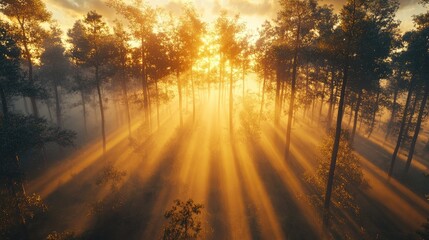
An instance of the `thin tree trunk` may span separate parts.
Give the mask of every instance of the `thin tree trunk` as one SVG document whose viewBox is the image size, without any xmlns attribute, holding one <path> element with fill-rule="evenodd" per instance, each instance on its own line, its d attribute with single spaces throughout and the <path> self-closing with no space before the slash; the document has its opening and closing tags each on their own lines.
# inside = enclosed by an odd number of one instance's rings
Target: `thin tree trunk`
<svg viewBox="0 0 429 240">
<path fill-rule="evenodd" d="M 384 137 L 385 141 L 386 141 L 390 135 L 391 134 L 391 130 L 393 126 L 394 119 L 396 114 L 396 105 L 398 93 L 399 89 L 395 87 L 393 99 L 393 102 L 391 114 L 390 118 L 386 132 L 385 139 Z"/>
<path fill-rule="evenodd" d="M 3 88 L 0 83 L 0 96 L 2 104 L 2 111 L 4 118 L 7 118 L 8 116 L 8 105 L 6 96 Z"/>
<path fill-rule="evenodd" d="M 362 99 L 362 89 L 359 89 L 357 102 L 356 103 L 354 116 L 354 120 L 352 132 L 350 140 L 351 142 L 351 144 L 353 144 L 356 131 L 357 123 L 358 120 L 360 107 Z"/>
<path fill-rule="evenodd" d="M 408 90 L 406 102 L 403 113 L 400 130 L 398 136 L 397 142 L 394 151 L 392 155 L 390 166 L 388 172 L 388 179 L 389 177 L 389 180 L 393 173 L 394 166 L 399 150 L 402 141 L 405 125 L 407 113 L 411 98 L 413 87 L 414 82 L 414 78 L 413 77 L 408 88 Z"/>
<path fill-rule="evenodd" d="M 421 126 L 421 124 L 424 113 L 429 92 L 429 83 L 426 83 L 425 91 L 423 99 L 420 106 L 419 113 L 416 126 L 415 129 L 415 131 L 411 142 L 409 151 L 405 168 L 405 173 L 408 172 L 409 169 L 412 161 L 416 143 L 417 141 Z"/>
<path fill-rule="evenodd" d="M 195 91 L 194 86 L 193 71 L 191 67 L 191 81 L 192 93 L 193 109 L 193 122 L 195 122 L 195 112 L 196 108 L 195 103 Z"/>
<path fill-rule="evenodd" d="M 159 94 L 158 85 L 158 81 L 159 80 L 155 79 L 155 84 L 156 98 L 156 102 L 157 118 L 157 124 L 159 130 L 160 124 L 159 108 Z"/>
<path fill-rule="evenodd" d="M 331 123 L 333 112 L 334 95 L 334 71 L 332 68 L 331 75 L 330 92 L 329 106 L 327 120 L 327 129 L 330 129 L 331 127 Z"/>
<path fill-rule="evenodd" d="M 265 70 L 264 69 L 263 82 L 261 94 L 262 95 L 261 98 L 261 103 L 260 107 L 259 120 L 261 120 L 263 112 L 265 98 L 266 76 Z"/>
<path fill-rule="evenodd" d="M 380 96 L 380 89 L 377 89 L 376 103 L 374 107 L 374 110 L 372 116 L 368 138 L 370 138 L 372 133 L 375 126 L 375 123 L 376 115 L 378 111 L 379 102 Z"/>
<path fill-rule="evenodd" d="M 233 65 L 231 61 L 230 64 L 230 81 L 229 98 L 229 117 L 230 133 L 232 136 L 233 130 Z"/>
<path fill-rule="evenodd" d="M 62 128 L 61 107 L 59 93 L 57 84 L 55 82 L 54 84 L 55 101 L 56 107 L 56 118 L 58 127 Z"/>
<path fill-rule="evenodd" d="M 88 134 L 87 126 L 86 109 L 86 104 L 84 94 L 82 90 L 80 92 L 82 102 L 83 114 L 84 125 L 85 135 L 86 137 Z"/>
<path fill-rule="evenodd" d="M 298 52 L 300 41 L 300 32 L 301 26 L 300 19 L 298 19 L 298 25 L 296 35 L 295 45 L 293 59 L 292 79 L 291 86 L 291 97 L 289 107 L 288 120 L 286 134 L 285 156 L 284 156 L 286 159 L 290 152 L 290 142 L 291 134 L 292 122 L 294 110 L 295 95 L 296 87 L 296 82 L 297 68 Z"/>
<path fill-rule="evenodd" d="M 102 134 L 103 150 L 103 154 L 105 154 L 106 150 L 106 143 L 105 124 L 105 120 L 103 104 L 102 96 L 99 79 L 98 72 L 98 67 L 96 67 L 95 74 L 96 74 L 95 79 L 96 77 L 96 85 L 98 97 L 100 111 L 101 119 L 101 128 Z"/>
<path fill-rule="evenodd" d="M 319 114 L 318 115 L 320 121 L 321 118 L 323 109 L 325 94 L 325 90 L 326 86 L 324 82 L 323 85 L 321 98 L 319 110 Z"/>
<path fill-rule="evenodd" d="M 131 137 L 131 119 L 129 105 L 128 95 L 127 86 L 124 78 L 121 78 L 122 88 L 124 96 L 126 111 L 127 115 L 127 119 L 128 127 L 129 137 Z M 123 76 L 125 76 L 124 74 Z"/>
<path fill-rule="evenodd" d="M 24 108 L 26 114 L 29 115 L 29 113 L 27 101 L 25 96 L 23 96 Z"/>
<path fill-rule="evenodd" d="M 274 122 L 276 126 L 278 126 L 280 117 L 280 113 L 281 109 L 280 104 L 281 99 L 280 95 L 281 89 L 281 76 L 280 69 L 280 65 L 278 62 L 276 70 L 276 90 L 275 105 Z"/>
<path fill-rule="evenodd" d="M 53 119 L 51 109 L 51 105 L 50 100 L 47 100 L 46 103 L 48 111 L 49 117 L 51 122 L 53 122 Z"/>
<path fill-rule="evenodd" d="M 179 71 L 176 71 L 176 76 L 178 83 L 177 87 L 178 85 L 179 102 L 179 107 L 180 121 L 180 125 L 182 128 L 183 124 L 183 120 L 182 105 L 182 86 L 180 78 L 180 74 Z"/>
</svg>

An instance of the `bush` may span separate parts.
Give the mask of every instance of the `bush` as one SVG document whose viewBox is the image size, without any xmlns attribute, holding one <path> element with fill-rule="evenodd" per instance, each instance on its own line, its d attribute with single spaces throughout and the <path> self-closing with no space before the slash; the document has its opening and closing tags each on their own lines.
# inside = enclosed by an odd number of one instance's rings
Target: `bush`
<svg viewBox="0 0 429 240">
<path fill-rule="evenodd" d="M 198 220 L 197 217 L 201 212 L 203 205 L 199 204 L 195 204 L 191 198 L 186 203 L 179 200 L 175 200 L 173 205 L 170 210 L 165 212 L 164 216 L 168 221 L 168 225 L 164 228 L 163 237 L 164 240 L 182 240 L 197 239 L 202 229 L 201 225 L 201 221 Z"/>
<path fill-rule="evenodd" d="M 354 154 L 352 146 L 350 145 L 348 132 L 342 132 L 337 158 L 331 201 L 332 205 L 338 208 L 352 210 L 357 216 L 359 213 L 359 208 L 355 201 L 358 188 L 368 187 L 361 168 L 358 157 Z M 315 194 L 312 194 L 311 198 L 311 202 L 322 209 L 323 202 L 326 191 L 326 186 L 329 172 L 334 140 L 334 135 L 332 134 L 325 139 L 321 149 L 321 153 L 318 159 L 318 165 L 315 176 L 307 174 L 305 180 L 314 188 Z"/>
</svg>

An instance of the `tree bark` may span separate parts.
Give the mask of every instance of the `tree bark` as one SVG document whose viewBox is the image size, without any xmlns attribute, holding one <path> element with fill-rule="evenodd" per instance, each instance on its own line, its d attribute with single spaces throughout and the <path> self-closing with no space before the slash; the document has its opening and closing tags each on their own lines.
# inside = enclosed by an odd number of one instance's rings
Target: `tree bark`
<svg viewBox="0 0 429 240">
<path fill-rule="evenodd" d="M 391 115 L 390 118 L 386 132 L 385 139 L 384 137 L 385 141 L 386 141 L 390 135 L 393 125 L 394 120 L 396 113 L 396 108 L 398 92 L 399 91 L 397 87 L 395 87 L 393 99 Z"/>
<path fill-rule="evenodd" d="M 263 82 L 261 94 L 262 95 L 261 98 L 261 102 L 259 116 L 259 120 L 261 120 L 263 112 L 264 103 L 265 99 L 265 90 L 266 80 L 267 76 L 266 78 L 266 72 L 264 68 L 263 81 Z"/>
<path fill-rule="evenodd" d="M 179 107 L 180 121 L 180 125 L 182 128 L 183 124 L 183 120 L 182 105 L 182 86 L 180 78 L 180 74 L 178 70 L 176 72 L 176 76 L 178 83 L 177 87 L 178 85 L 179 102 Z"/>
<path fill-rule="evenodd" d="M 54 83 L 55 102 L 56 106 L 56 118 L 58 127 L 62 127 L 61 107 L 59 94 L 58 87 L 56 83 Z"/>
<path fill-rule="evenodd" d="M 356 103 L 354 116 L 354 120 L 352 132 L 350 140 L 351 142 L 351 144 L 353 144 L 356 131 L 357 123 L 358 120 L 360 107 L 362 99 L 362 89 L 359 89 L 357 102 Z"/>
<path fill-rule="evenodd" d="M 231 136 L 233 133 L 233 65 L 231 60 L 230 65 L 230 81 L 229 98 L 229 118 L 230 132 Z"/>
<path fill-rule="evenodd" d="M 294 52 L 293 59 L 292 79 L 291 86 L 291 95 L 289 107 L 288 120 L 286 134 L 285 158 L 289 155 L 290 151 L 290 142 L 291 132 L 292 122 L 294 110 L 295 95 L 296 89 L 296 83 L 297 67 L 298 53 L 300 46 L 300 32 L 301 26 L 300 19 L 298 19 L 298 23 L 296 35 Z"/>
<path fill-rule="evenodd" d="M 375 126 L 375 123 L 376 115 L 378 111 L 379 102 L 380 96 L 380 90 L 378 87 L 377 92 L 376 99 L 376 103 L 374 107 L 374 110 L 372 116 L 370 127 L 369 131 L 368 138 L 370 138 Z"/>
<path fill-rule="evenodd" d="M 410 102 L 411 97 L 413 88 L 414 80 L 414 78 L 413 77 L 408 88 L 408 90 L 406 102 L 404 109 L 402 118 L 401 123 L 400 131 L 399 132 L 397 142 L 394 151 L 392 155 L 390 166 L 388 172 L 388 180 L 392 176 L 395 162 L 398 154 L 401 143 L 403 137 L 403 133 L 404 131 L 407 113 Z"/>
<path fill-rule="evenodd" d="M 100 111 L 101 119 L 101 128 L 102 134 L 103 150 L 103 154 L 105 154 L 106 150 L 106 143 L 105 124 L 105 120 L 103 104 L 102 95 L 100 86 L 99 73 L 98 67 L 96 67 L 95 70 L 96 85 L 98 97 Z"/>
<path fill-rule="evenodd" d="M 417 141 L 421 126 L 421 124 L 424 113 L 429 92 L 429 83 L 427 83 L 425 89 L 425 91 L 423 99 L 420 106 L 419 113 L 416 126 L 415 129 L 415 131 L 411 142 L 409 151 L 406 164 L 404 171 L 405 173 L 408 172 L 409 169 L 411 164 L 414 152 L 416 143 Z"/>
</svg>

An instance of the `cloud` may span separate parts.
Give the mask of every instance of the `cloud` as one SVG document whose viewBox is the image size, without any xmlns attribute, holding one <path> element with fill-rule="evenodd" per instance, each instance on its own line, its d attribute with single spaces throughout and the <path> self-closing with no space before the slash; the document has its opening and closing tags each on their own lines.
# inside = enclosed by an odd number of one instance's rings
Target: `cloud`
<svg viewBox="0 0 429 240">
<path fill-rule="evenodd" d="M 101 14 L 105 19 L 109 19 L 114 16 L 115 12 L 113 9 L 107 6 L 105 0 L 89 0 L 91 1 L 85 0 L 47 0 L 47 5 L 48 9 L 52 8 L 62 12 L 67 15 L 62 17 L 80 18 L 88 12 L 94 10 Z M 57 19 L 60 20 L 62 19 Z"/>
<path fill-rule="evenodd" d="M 235 11 L 236 11 L 244 15 L 265 15 L 270 14 L 274 10 L 272 1 L 266 0 L 255 2 L 254 2 L 247 0 L 229 0 L 228 3 L 229 7 Z"/>
</svg>

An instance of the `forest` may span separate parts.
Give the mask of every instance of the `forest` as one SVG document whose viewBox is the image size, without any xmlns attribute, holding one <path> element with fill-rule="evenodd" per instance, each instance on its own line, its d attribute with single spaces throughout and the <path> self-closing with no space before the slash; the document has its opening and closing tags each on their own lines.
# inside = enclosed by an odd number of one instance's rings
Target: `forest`
<svg viewBox="0 0 429 240">
<path fill-rule="evenodd" d="M 58 15 L 49 11 L 52 0 L 0 0 L 0 239 L 94 240 L 104 239 L 429 239 L 429 0 L 414 1 L 422 11 L 409 19 L 413 27 L 403 29 L 397 12 L 402 6 L 400 0 L 343 0 L 340 6 L 316 0 L 275 0 L 275 16 L 256 26 L 235 9 L 219 9 L 212 20 L 192 2 L 182 3 L 176 12 L 143 0 L 99 0 L 114 15 L 105 16 L 97 9 L 89 9 L 74 18 L 71 27 L 65 27 Z"/>
</svg>

